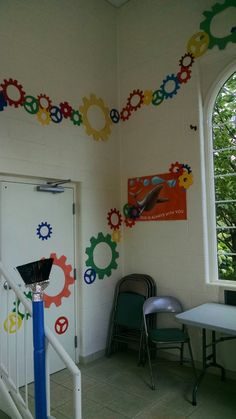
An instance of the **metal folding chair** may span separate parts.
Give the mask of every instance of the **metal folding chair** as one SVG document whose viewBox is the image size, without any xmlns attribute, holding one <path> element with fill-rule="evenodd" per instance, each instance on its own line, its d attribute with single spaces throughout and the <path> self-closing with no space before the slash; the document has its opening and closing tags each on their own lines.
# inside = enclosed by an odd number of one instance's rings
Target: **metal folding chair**
<svg viewBox="0 0 236 419">
<path fill-rule="evenodd" d="M 135 273 L 126 276 L 120 279 L 117 284 L 114 295 L 114 300 L 109 329 L 107 343 L 106 355 L 109 356 L 122 345 L 129 346 L 132 344 L 133 348 L 138 347 L 139 357 L 139 364 L 141 359 L 143 340 L 143 318 L 142 311 L 145 300 L 155 293 L 156 286 L 154 280 L 148 275 Z"/>
<path fill-rule="evenodd" d="M 182 306 L 179 300 L 171 296 L 164 296 L 160 297 L 153 297 L 149 298 L 144 302 L 143 309 L 143 316 L 145 335 L 145 347 L 148 359 L 151 382 L 151 387 L 154 391 L 155 387 L 151 357 L 150 352 L 151 345 L 158 349 L 180 349 L 180 363 L 183 364 L 183 359 L 184 345 L 187 344 L 189 351 L 191 361 L 195 376 L 196 376 L 195 364 L 194 363 L 190 340 L 188 333 L 185 327 L 167 327 L 161 328 L 148 324 L 148 318 L 150 315 L 162 313 L 170 313 L 174 314 L 181 313 L 183 310 Z"/>
</svg>

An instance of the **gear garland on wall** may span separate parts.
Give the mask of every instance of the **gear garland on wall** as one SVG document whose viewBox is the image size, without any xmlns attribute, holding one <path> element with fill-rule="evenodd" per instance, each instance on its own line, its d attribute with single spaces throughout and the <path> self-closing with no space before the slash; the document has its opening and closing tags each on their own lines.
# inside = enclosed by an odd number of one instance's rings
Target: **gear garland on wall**
<svg viewBox="0 0 236 419">
<path fill-rule="evenodd" d="M 226 0 L 223 4 L 216 3 L 210 11 L 204 11 L 203 15 L 205 19 L 200 23 L 200 31 L 192 35 L 187 43 L 187 52 L 180 58 L 179 63 L 180 68 L 176 74 L 167 75 L 158 88 L 143 91 L 140 89 L 133 90 L 129 95 L 125 104 L 120 112 L 116 109 L 112 108 L 110 111 L 101 98 L 97 99 L 95 95 L 91 94 L 89 98 L 84 97 L 82 106 L 77 109 L 73 109 L 71 105 L 66 101 L 60 103 L 59 106 L 52 105 L 52 100 L 45 94 L 40 94 L 36 97 L 26 94 L 21 84 L 11 78 L 5 79 L 0 85 L 2 89 L 0 92 L 0 112 L 5 110 L 8 105 L 17 108 L 23 106 L 26 111 L 32 115 L 36 115 L 38 122 L 45 126 L 50 124 L 50 122 L 59 123 L 65 118 L 70 120 L 74 126 L 80 126 L 83 122 L 87 134 L 92 136 L 96 140 L 107 140 L 111 131 L 110 127 L 112 123 L 116 124 L 121 120 L 125 122 L 131 117 L 132 113 L 136 111 L 144 105 L 151 105 L 158 106 L 167 99 L 173 98 L 179 89 L 190 80 L 191 76 L 190 68 L 196 59 L 203 55 L 208 50 L 216 46 L 221 50 L 225 49 L 229 42 L 236 43 L 236 32 L 233 27 L 227 36 L 221 38 L 217 37 L 211 32 L 212 22 L 214 18 L 227 9 L 231 7 L 236 8 L 235 0 Z M 104 125 L 102 129 L 97 129 L 93 127 L 91 122 L 88 117 L 88 112 L 91 106 L 97 106 L 103 114 L 104 120 Z M 15 88 L 15 95 L 13 96 L 9 93 Z"/>
<path fill-rule="evenodd" d="M 92 237 L 90 240 L 91 246 L 86 248 L 85 252 L 88 256 L 88 258 L 86 262 L 86 266 L 91 267 L 97 274 L 99 279 L 103 279 L 105 276 L 110 277 L 111 275 L 112 270 L 117 269 L 118 264 L 117 266 L 116 260 L 119 256 L 119 254 L 116 250 L 117 245 L 112 239 L 110 234 L 105 235 L 101 232 L 99 232 L 97 237 Z M 95 249 L 100 243 L 104 243 L 110 248 L 111 252 L 111 258 L 110 262 L 106 267 L 102 268 L 96 265 L 96 264 L 94 260 L 94 253 Z"/>
</svg>

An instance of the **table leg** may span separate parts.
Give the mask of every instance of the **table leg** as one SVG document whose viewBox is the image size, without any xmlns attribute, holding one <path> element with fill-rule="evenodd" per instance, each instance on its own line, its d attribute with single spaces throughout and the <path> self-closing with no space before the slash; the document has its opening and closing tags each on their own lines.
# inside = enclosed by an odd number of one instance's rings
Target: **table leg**
<svg viewBox="0 0 236 419">
<path fill-rule="evenodd" d="M 216 343 L 217 345 L 216 339 L 216 335 L 215 331 L 212 331 L 212 358 L 213 362 L 209 364 L 209 366 L 213 366 L 219 368 L 221 371 L 221 380 L 224 381 L 225 379 L 225 370 L 221 365 L 217 363 L 216 358 Z"/>
<path fill-rule="evenodd" d="M 216 347 L 217 343 L 225 339 L 216 340 L 216 332 L 212 330 L 211 337 L 211 343 L 207 345 L 206 336 L 206 329 L 202 329 L 202 371 L 201 373 L 195 382 L 192 393 L 192 403 L 195 407 L 197 404 L 197 393 L 200 383 L 202 380 L 205 374 L 207 368 L 212 366 L 215 367 L 219 368 L 221 371 L 221 380 L 223 381 L 225 378 L 225 370 L 221 365 L 217 363 L 216 356 Z M 208 356 L 207 354 L 207 348 L 211 347 L 211 352 Z"/>
<path fill-rule="evenodd" d="M 197 393 L 200 383 L 203 378 L 204 377 L 207 366 L 207 353 L 206 336 L 206 329 L 202 329 L 202 371 L 201 373 L 195 382 L 192 393 L 192 405 L 195 406 L 197 405 Z"/>
</svg>

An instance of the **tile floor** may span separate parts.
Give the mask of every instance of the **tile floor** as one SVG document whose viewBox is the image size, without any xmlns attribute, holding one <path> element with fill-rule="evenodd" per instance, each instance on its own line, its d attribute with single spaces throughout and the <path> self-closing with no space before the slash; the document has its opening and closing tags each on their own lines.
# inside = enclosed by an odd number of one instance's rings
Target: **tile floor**
<svg viewBox="0 0 236 419">
<path fill-rule="evenodd" d="M 187 366 L 182 366 L 169 361 L 159 361 L 156 367 L 156 376 L 157 388 L 153 392 L 148 386 L 149 378 L 147 365 L 143 367 L 138 367 L 136 353 L 114 353 L 111 358 L 103 358 L 86 365 L 80 366 L 82 377 L 82 419 L 125 419 L 129 418 L 142 419 L 226 419 L 236 419 L 236 382 L 229 379 L 222 383 L 219 377 L 208 372 L 201 383 L 198 394 L 198 403 L 195 408 L 191 403 L 191 393 L 193 381 L 192 370 Z M 51 376 L 51 403 L 52 409 L 51 414 L 57 419 L 73 419 L 73 406 L 72 379 L 67 371 L 63 370 Z M 29 389 L 30 399 L 33 407 L 33 384 Z"/>
</svg>

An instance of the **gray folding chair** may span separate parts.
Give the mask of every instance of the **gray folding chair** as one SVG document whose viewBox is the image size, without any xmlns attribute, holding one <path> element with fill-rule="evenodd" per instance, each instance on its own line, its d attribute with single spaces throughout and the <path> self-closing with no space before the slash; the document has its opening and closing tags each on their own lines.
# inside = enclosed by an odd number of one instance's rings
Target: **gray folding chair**
<svg viewBox="0 0 236 419">
<path fill-rule="evenodd" d="M 182 306 L 179 300 L 171 296 L 162 296 L 158 297 L 150 297 L 144 302 L 143 309 L 143 316 L 145 335 L 145 347 L 148 359 L 151 381 L 151 387 L 154 391 L 155 387 L 150 351 L 150 348 L 154 346 L 158 349 L 180 349 L 180 363 L 183 364 L 183 358 L 184 344 L 187 344 L 189 351 L 191 361 L 195 376 L 196 376 L 196 372 L 193 357 L 189 336 L 185 327 L 184 326 L 178 327 L 167 327 L 161 328 L 149 326 L 148 317 L 150 315 L 161 313 L 170 313 L 174 314 L 181 313 L 183 310 Z"/>
</svg>

